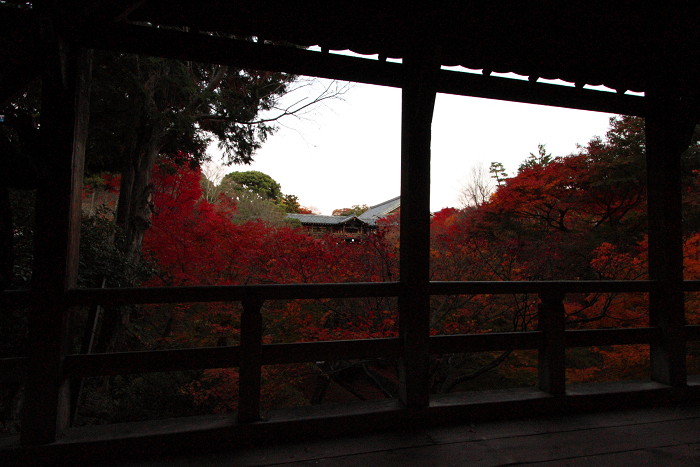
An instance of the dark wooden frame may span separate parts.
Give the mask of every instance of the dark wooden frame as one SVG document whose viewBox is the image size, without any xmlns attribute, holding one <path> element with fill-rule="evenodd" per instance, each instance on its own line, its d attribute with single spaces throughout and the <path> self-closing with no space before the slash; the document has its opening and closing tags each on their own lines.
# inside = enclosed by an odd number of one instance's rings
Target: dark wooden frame
<svg viewBox="0 0 700 467">
<path fill-rule="evenodd" d="M 440 70 L 439 52 L 428 39 L 412 46 L 401 64 L 370 60 L 138 26 L 107 23 L 76 28 L 47 45 L 44 73 L 45 136 L 55 166 L 49 183 L 37 195 L 37 261 L 32 292 L 2 292 L 2 305 L 30 307 L 30 351 L 26 358 L 0 360 L 0 371 L 27 374 L 27 399 L 21 441 L 29 445 L 52 443 L 69 429 L 69 378 L 75 377 L 239 366 L 241 377 L 239 423 L 251 423 L 260 420 L 260 370 L 262 365 L 388 355 L 400 356 L 400 403 L 413 416 L 420 416 L 429 405 L 428 356 L 447 352 L 539 349 L 539 389 L 546 393 L 565 398 L 564 352 L 567 347 L 643 343 L 651 345 L 651 376 L 655 381 L 674 387 L 686 386 L 685 341 L 700 338 L 699 326 L 685 326 L 683 292 L 700 290 L 700 282 L 683 282 L 680 204 L 680 154 L 690 141 L 687 129 L 697 121 L 697 105 L 688 89 L 659 81 L 644 98 Z M 402 245 L 400 282 L 376 284 L 318 284 L 270 286 L 76 290 L 79 203 L 87 112 L 86 106 L 89 84 L 89 55 L 83 51 L 87 47 L 213 62 L 399 87 L 403 89 L 401 152 L 401 237 Z M 429 282 L 429 257 L 430 127 L 436 92 L 444 92 L 582 109 L 641 115 L 647 117 L 649 210 L 650 280 L 634 282 L 527 282 L 523 283 Z M 241 346 L 183 350 L 81 355 L 66 355 L 71 310 L 77 305 L 191 302 L 196 301 L 241 301 L 244 307 Z M 260 308 L 265 299 L 394 296 L 399 300 L 400 338 L 393 339 L 261 345 Z M 467 293 L 534 293 L 540 296 L 538 332 L 429 337 L 429 296 Z M 566 294 L 581 291 L 645 292 L 650 294 L 650 324 L 645 328 L 584 331 L 565 331 L 562 300 Z"/>
</svg>

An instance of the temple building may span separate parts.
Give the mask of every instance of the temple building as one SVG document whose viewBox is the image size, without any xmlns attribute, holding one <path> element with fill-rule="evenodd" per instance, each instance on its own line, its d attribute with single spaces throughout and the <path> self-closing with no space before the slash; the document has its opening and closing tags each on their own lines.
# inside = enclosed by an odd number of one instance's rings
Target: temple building
<svg viewBox="0 0 700 467">
<path fill-rule="evenodd" d="M 391 199 L 370 207 L 367 211 L 359 215 L 339 216 L 335 216 L 308 214 L 288 214 L 287 219 L 298 219 L 304 227 L 308 229 L 313 235 L 319 237 L 327 234 L 331 234 L 340 238 L 347 242 L 352 243 L 360 240 L 363 236 L 376 229 L 378 220 L 400 212 L 400 196 Z"/>
</svg>

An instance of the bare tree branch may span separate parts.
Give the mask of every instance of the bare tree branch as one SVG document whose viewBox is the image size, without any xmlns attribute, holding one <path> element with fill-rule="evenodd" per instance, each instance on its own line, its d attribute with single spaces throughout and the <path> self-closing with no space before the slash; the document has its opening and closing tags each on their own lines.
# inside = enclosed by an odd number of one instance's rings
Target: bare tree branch
<svg viewBox="0 0 700 467">
<path fill-rule="evenodd" d="M 201 114 L 195 115 L 195 119 L 199 121 L 213 120 L 228 121 L 236 123 L 251 125 L 256 125 L 265 123 L 276 122 L 285 117 L 290 116 L 298 117 L 311 110 L 321 103 L 330 99 L 340 99 L 351 87 L 353 83 L 345 83 L 341 84 L 337 81 L 331 81 L 317 96 L 311 99 L 305 97 L 285 107 L 273 107 L 272 111 L 274 112 L 272 116 L 266 117 L 251 121 L 240 121 L 225 115 L 221 115 Z M 294 90 L 297 90 L 308 85 L 303 85 Z"/>
<path fill-rule="evenodd" d="M 483 163 L 472 165 L 464 183 L 461 186 L 458 196 L 458 202 L 462 208 L 475 207 L 480 206 L 488 201 L 495 188 L 495 184 L 488 171 Z"/>
</svg>

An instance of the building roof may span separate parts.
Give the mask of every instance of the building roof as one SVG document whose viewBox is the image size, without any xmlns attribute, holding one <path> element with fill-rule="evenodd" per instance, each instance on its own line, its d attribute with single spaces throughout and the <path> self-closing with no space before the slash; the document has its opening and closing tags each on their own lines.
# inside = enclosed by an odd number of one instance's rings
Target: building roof
<svg viewBox="0 0 700 467">
<path fill-rule="evenodd" d="M 296 219 L 300 220 L 301 224 L 316 225 L 338 225 L 348 221 L 356 217 L 355 215 L 347 216 L 330 216 L 326 215 L 304 214 L 287 214 L 287 218 Z"/>
<path fill-rule="evenodd" d="M 371 225 L 376 225 L 376 221 L 396 210 L 400 207 L 400 195 L 394 198 L 370 207 L 370 208 L 359 216 L 357 218 Z"/>
<path fill-rule="evenodd" d="M 348 216 L 336 216 L 305 214 L 287 214 L 287 218 L 294 219 L 298 219 L 304 225 L 337 225 L 345 223 L 355 219 L 367 225 L 374 226 L 376 225 L 377 220 L 396 210 L 400 207 L 400 196 L 394 198 L 370 207 L 370 208 L 359 216 L 352 215 Z"/>
</svg>

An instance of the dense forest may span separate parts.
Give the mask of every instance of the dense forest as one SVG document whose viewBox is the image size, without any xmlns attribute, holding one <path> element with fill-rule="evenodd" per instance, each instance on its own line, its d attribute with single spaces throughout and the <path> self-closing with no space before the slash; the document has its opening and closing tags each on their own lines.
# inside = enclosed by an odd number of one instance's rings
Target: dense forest
<svg viewBox="0 0 700 467">
<path fill-rule="evenodd" d="M 375 282 L 399 280 L 400 241 L 397 215 L 380 220 L 378 229 L 357 243 L 345 243 L 330 235 L 319 239 L 285 218 L 285 212 L 307 212 L 270 177 L 259 173 L 234 172 L 217 184 L 203 176 L 198 155 L 175 149 L 158 153 L 149 176 L 148 223 L 144 226 L 138 252 L 134 252 L 134 234 L 120 224 L 118 204 L 123 197 L 123 173 L 93 170 L 85 179 L 80 258 L 80 287 L 283 284 L 325 282 Z M 459 208 L 447 208 L 431 215 L 431 280 L 442 281 L 596 280 L 646 279 L 646 185 L 644 120 L 623 115 L 612 119 L 605 138 L 595 138 L 571 155 L 553 157 L 543 145 L 523 161 L 515 175 L 507 176 L 498 162 L 492 163 L 493 190 L 486 190 L 489 180 L 474 180 L 484 194 Z M 108 352 L 238 345 L 242 307 L 237 303 L 188 303 L 78 310 L 75 325 L 75 352 Z M 236 410 L 237 398 L 237 369 L 210 370 L 86 379 L 81 389 L 76 420 L 79 425 Z M 393 297 L 295 301 L 279 300 L 264 302 L 263 343 L 273 343 L 390 337 L 398 336 L 397 302 Z M 397 396 L 396 357 L 389 355 L 365 361 L 329 361 L 300 365 L 263 366 L 263 404 L 266 409 L 304 404 Z M 513 295 L 433 296 L 430 309 L 432 335 L 537 330 L 537 296 Z M 537 353 L 527 351 L 433 356 L 431 363 L 431 388 L 434 393 L 535 385 Z M 634 327 L 648 325 L 646 294 L 568 294 L 565 302 L 567 329 Z M 571 349 L 567 353 L 567 376 L 569 383 L 648 378 L 648 345 Z M 684 154 L 685 278 L 700 279 L 700 147 L 697 143 Z M 32 191 L 9 190 L 14 216 L 14 273 L 11 287 L 24 288 L 31 281 Z M 22 310 L 2 315 L 2 356 L 21 355 L 24 350 Z M 11 430 L 22 388 L 8 384 L 2 388 L 4 429 Z M 690 324 L 700 324 L 696 294 L 687 294 L 687 319 Z M 700 349 L 690 346 L 688 360 L 691 373 L 700 370 Z"/>
</svg>

